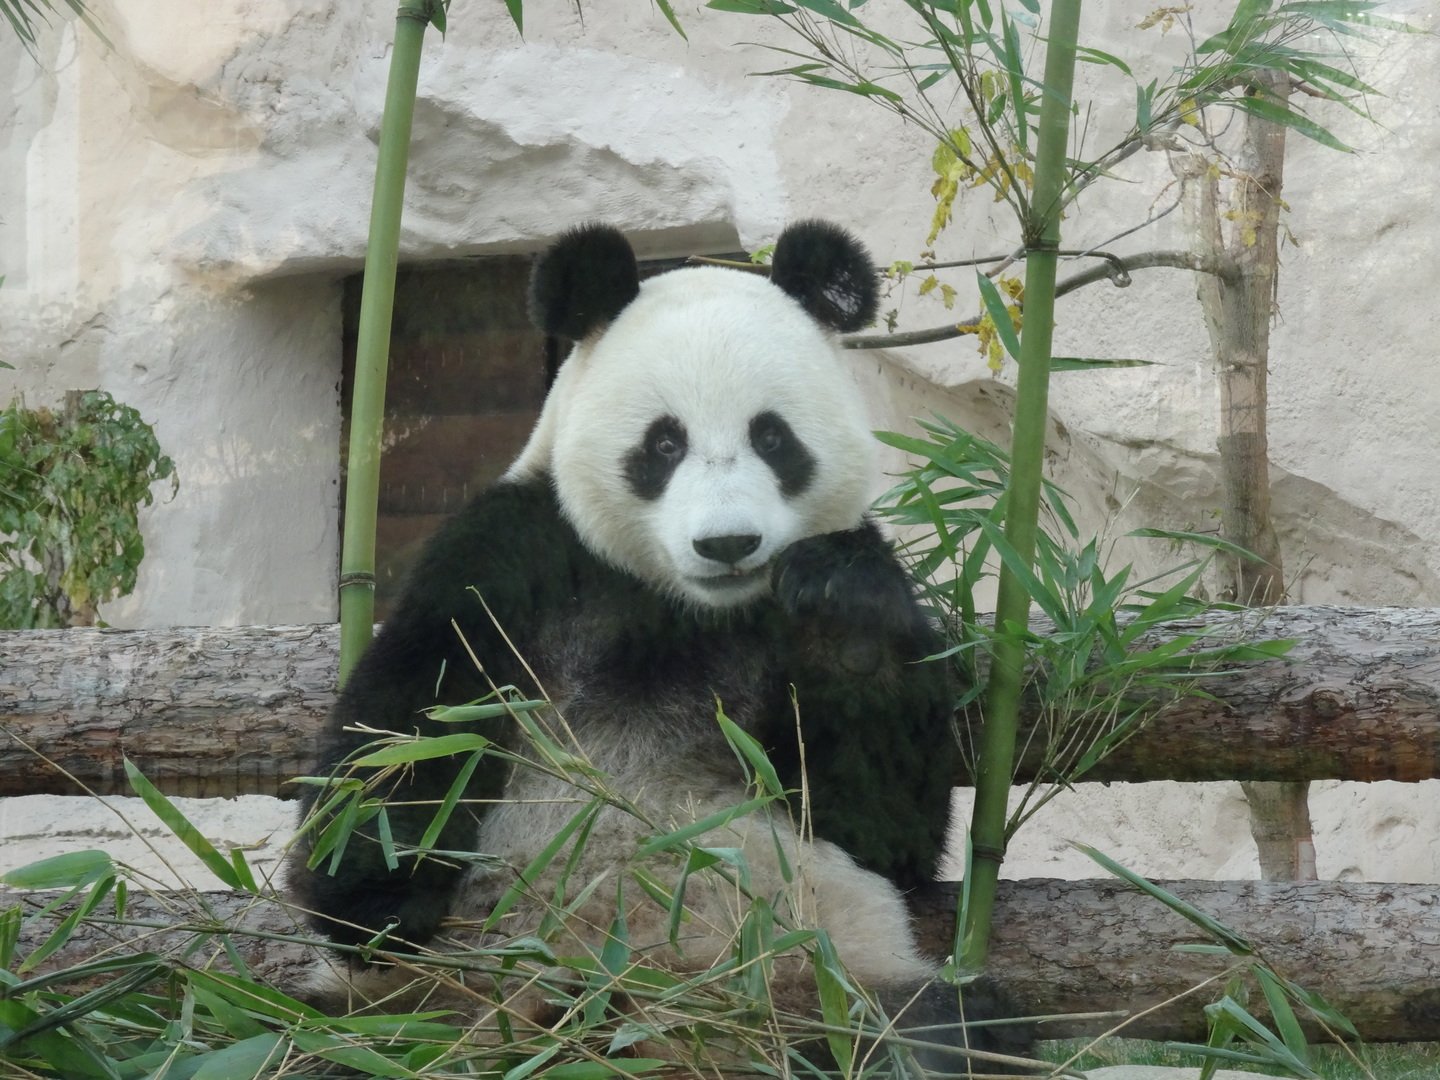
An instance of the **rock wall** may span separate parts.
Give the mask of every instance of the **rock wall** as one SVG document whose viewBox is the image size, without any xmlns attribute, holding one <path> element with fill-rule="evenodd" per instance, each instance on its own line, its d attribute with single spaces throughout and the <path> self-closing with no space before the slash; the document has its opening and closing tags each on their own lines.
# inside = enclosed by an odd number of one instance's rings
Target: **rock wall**
<svg viewBox="0 0 1440 1080">
<path fill-rule="evenodd" d="M 179 466 L 181 493 L 145 514 L 148 555 L 136 594 L 103 611 L 115 625 L 296 622 L 332 619 L 336 551 L 340 278 L 361 266 L 392 25 L 390 13 L 316 0 L 161 1 L 96 7 L 113 50 L 70 22 L 42 33 L 37 61 L 0 35 L 0 359 L 0 397 L 48 404 L 70 387 L 102 386 L 142 410 Z M 932 211 L 928 139 L 862 99 L 749 76 L 780 61 L 745 41 L 795 44 L 763 21 L 685 7 L 685 41 L 646 3 L 576 8 L 561 0 L 530 0 L 522 41 L 498 4 L 457 7 L 448 36 L 426 41 L 401 256 L 412 262 L 533 249 L 574 221 L 604 217 L 627 229 L 649 256 L 761 245 L 793 217 L 830 216 L 855 228 L 884 260 L 918 255 Z M 1440 51 L 1434 34 L 1356 42 L 1367 79 L 1389 95 L 1367 101 L 1376 121 L 1306 103 L 1359 152 L 1345 156 L 1293 137 L 1287 168 L 1288 227 L 1271 360 L 1271 435 L 1275 500 L 1294 601 L 1440 604 L 1440 498 L 1432 475 L 1440 450 L 1439 308 L 1429 300 L 1440 264 L 1440 113 L 1428 92 Z M 1119 535 L 1139 524 L 1210 528 L 1220 505 L 1214 443 L 1219 402 L 1190 274 L 1157 269 L 1123 291 L 1096 285 L 1060 303 L 1058 352 L 1153 359 L 1155 367 L 1056 377 L 1051 464 L 1087 527 Z M 1106 836 L 1153 874 L 1252 873 L 1243 813 L 1228 787 L 1157 793 L 1150 784 L 1133 793 L 1091 788 L 1062 798 L 1052 824 L 1029 827 L 1008 873 L 1082 873 L 1054 838 Z M 994 438 L 1006 432 L 1010 374 L 992 378 L 967 340 L 853 359 L 887 427 L 934 408 Z M 1403 840 L 1436 831 L 1418 808 L 1438 801 L 1423 788 L 1375 789 L 1317 794 L 1321 873 L 1440 881 L 1435 861 Z M 1112 244 L 1108 238 L 1167 206 L 1175 194 L 1159 154 L 1138 154 L 1088 193 L 1066 222 L 1067 246 L 1106 245 L 1119 252 L 1188 246 L 1178 212 Z M 1164 75 L 1181 47 L 1177 32 L 1135 31 L 1136 8 L 1116 1 L 1086 5 L 1086 43 L 1135 59 L 1139 79 Z M 938 254 L 956 259 L 1010 250 L 1015 231 L 982 193 L 965 198 Z M 1134 89 L 1107 68 L 1081 71 L 1093 146 L 1125 124 Z M 0 805 L 0 836 L 48 835 L 53 809 Z M 927 326 L 950 318 L 908 287 L 893 295 L 905 325 Z M 1116 555 L 1153 569 L 1170 555 L 1120 542 Z M 1222 25 L 1220 0 L 1206 0 L 1193 15 L 1201 34 Z M 1430 6 L 1410 0 L 1386 10 L 1434 29 Z"/>
</svg>

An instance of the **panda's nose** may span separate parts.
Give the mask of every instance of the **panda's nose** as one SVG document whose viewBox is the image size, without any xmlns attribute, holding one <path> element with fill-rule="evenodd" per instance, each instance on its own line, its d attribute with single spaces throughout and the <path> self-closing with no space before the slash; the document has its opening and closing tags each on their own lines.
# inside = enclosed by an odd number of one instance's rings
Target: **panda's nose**
<svg viewBox="0 0 1440 1080">
<path fill-rule="evenodd" d="M 703 557 L 709 560 L 734 565 L 758 549 L 762 538 L 756 534 L 735 534 L 708 537 L 696 539 L 692 542 L 694 550 Z"/>
</svg>

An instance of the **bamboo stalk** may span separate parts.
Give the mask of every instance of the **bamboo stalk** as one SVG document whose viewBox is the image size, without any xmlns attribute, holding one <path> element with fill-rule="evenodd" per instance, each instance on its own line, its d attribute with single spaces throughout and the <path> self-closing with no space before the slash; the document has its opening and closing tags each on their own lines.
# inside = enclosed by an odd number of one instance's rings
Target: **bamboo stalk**
<svg viewBox="0 0 1440 1080">
<path fill-rule="evenodd" d="M 1036 154 L 1034 195 L 1024 227 L 1027 250 L 1025 300 L 1011 454 L 1013 475 L 1006 497 L 1005 538 L 1021 566 L 1033 566 L 1048 415 L 1048 388 L 1059 242 L 1059 216 L 1063 196 L 1080 0 L 1058 0 L 1052 5 Z M 1024 636 L 1029 621 L 1030 595 L 1020 578 L 1002 562 L 995 620 L 997 634 L 977 769 L 976 794 L 971 830 L 971 863 L 961 959 L 967 967 L 981 968 L 987 955 L 996 886 L 1006 843 L 1007 801 L 1013 772 L 1020 701 L 1026 663 Z"/>
<path fill-rule="evenodd" d="M 339 679 L 341 686 L 371 638 L 374 619 L 375 539 L 386 378 L 406 172 L 423 39 L 434 0 L 412 0 L 399 7 L 382 122 L 362 289 L 348 453 L 346 499 L 339 593 L 340 634 Z"/>
</svg>

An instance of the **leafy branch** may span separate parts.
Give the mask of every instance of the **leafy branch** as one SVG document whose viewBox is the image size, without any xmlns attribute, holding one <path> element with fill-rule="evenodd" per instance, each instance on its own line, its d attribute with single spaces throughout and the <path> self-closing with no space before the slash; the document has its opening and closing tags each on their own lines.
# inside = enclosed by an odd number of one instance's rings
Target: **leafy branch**
<svg viewBox="0 0 1440 1080">
<path fill-rule="evenodd" d="M 152 484 L 169 479 L 172 495 L 179 488 L 173 462 L 162 453 L 153 430 L 134 408 L 118 403 L 103 390 L 68 394 L 64 410 L 26 409 L 18 400 L 0 415 L 0 626 L 25 629 L 94 623 L 98 604 L 132 592 L 145 551 L 138 521 L 139 508 L 153 503 Z"/>
</svg>

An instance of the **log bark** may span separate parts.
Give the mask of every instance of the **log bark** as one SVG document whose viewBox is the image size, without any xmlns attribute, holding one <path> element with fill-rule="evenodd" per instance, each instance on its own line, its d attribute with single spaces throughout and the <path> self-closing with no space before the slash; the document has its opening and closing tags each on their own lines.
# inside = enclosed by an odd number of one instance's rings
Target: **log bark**
<svg viewBox="0 0 1440 1080">
<path fill-rule="evenodd" d="M 80 629 L 0 633 L 0 795 L 79 792 L 65 774 L 99 794 L 127 792 L 121 758 L 127 754 L 161 790 L 177 795 L 297 794 L 285 781 L 311 768 L 317 733 L 332 700 L 338 638 L 335 626 L 187 628 L 156 630 Z M 1201 682 L 1208 695 L 1179 701 L 1084 777 L 1088 780 L 1420 780 L 1440 776 L 1440 609 L 1294 607 L 1169 623 L 1170 634 L 1206 629 L 1232 637 L 1297 639 L 1287 658 L 1254 663 Z M 1020 762 L 1021 780 L 1035 773 L 1034 757 Z"/>
<path fill-rule="evenodd" d="M 1202 1005 L 1220 995 L 1221 982 L 1155 1011 L 1147 1011 L 1228 968 L 1226 959 L 1173 951 L 1176 946 L 1204 941 L 1199 931 L 1163 906 L 1114 879 L 1083 881 L 1001 881 L 990 964 L 1021 1014 L 1040 1015 L 1118 1010 L 1133 1018 L 1123 1030 L 1128 1036 L 1163 1039 L 1203 1039 Z M 1356 883 L 1178 881 L 1165 886 L 1253 942 L 1274 967 L 1339 1008 L 1369 1041 L 1424 1041 L 1440 1039 L 1440 899 L 1434 886 Z M 232 939 L 257 976 L 292 992 L 317 954 L 313 947 L 273 938 L 295 933 L 295 919 L 279 904 L 227 893 L 131 895 L 126 918 L 134 923 L 157 922 L 171 929 L 159 934 L 140 926 L 120 927 L 95 921 L 81 926 L 69 943 L 45 962 L 45 970 L 57 970 L 123 946 L 144 934 L 143 949 L 177 952 L 197 927 L 236 926 Z M 928 952 L 944 953 L 954 937 L 955 884 L 937 885 L 918 900 L 918 927 Z M 1047 1038 L 1100 1033 L 1120 1024 L 1118 1018 L 1047 1023 L 1040 1034 Z M 64 911 L 26 923 L 19 956 L 42 941 Z M 194 953 L 189 962 L 204 965 L 219 953 L 218 947 Z M 30 895 L 20 901 L 34 910 L 42 901 Z M 0 910 L 17 897 L 0 891 Z M 1261 994 L 1251 993 L 1251 1009 L 1260 1009 Z"/>
</svg>

